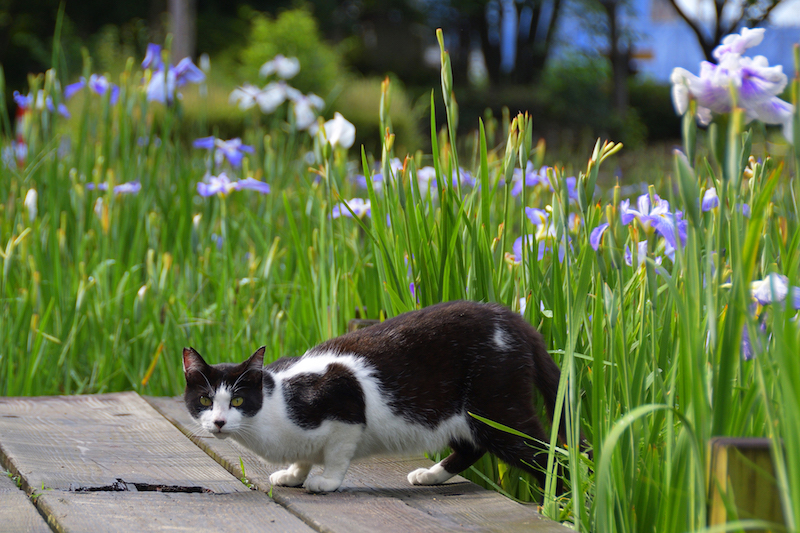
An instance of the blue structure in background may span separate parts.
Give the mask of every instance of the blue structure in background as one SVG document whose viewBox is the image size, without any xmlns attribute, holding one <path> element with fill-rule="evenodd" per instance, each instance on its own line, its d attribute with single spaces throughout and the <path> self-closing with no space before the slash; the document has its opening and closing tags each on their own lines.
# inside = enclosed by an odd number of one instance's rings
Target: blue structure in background
<svg viewBox="0 0 800 533">
<path fill-rule="evenodd" d="M 620 9 L 620 26 L 632 35 L 632 66 L 640 75 L 668 84 L 671 72 L 676 67 L 682 67 L 694 73 L 699 72 L 699 63 L 705 59 L 695 34 L 667 0 L 632 0 L 631 4 Z M 591 31 L 592 27 L 605 27 L 604 14 L 587 12 L 584 4 L 578 5 L 570 1 L 563 8 L 558 26 L 558 43 L 553 51 L 553 58 L 563 57 L 576 52 L 588 55 L 602 54 L 609 48 L 606 35 L 599 31 Z M 749 51 L 747 55 L 762 55 L 768 58 L 770 65 L 783 65 L 784 72 L 791 78 L 794 72 L 792 45 L 800 41 L 800 23 L 797 25 L 766 25 L 767 31 L 763 42 Z M 800 11 L 800 1 L 794 3 Z"/>
</svg>

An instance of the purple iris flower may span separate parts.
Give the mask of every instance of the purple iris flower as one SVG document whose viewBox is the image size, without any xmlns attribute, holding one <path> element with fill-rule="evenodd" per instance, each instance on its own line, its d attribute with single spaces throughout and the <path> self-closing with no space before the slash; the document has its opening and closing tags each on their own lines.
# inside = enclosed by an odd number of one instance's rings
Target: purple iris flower
<svg viewBox="0 0 800 533">
<path fill-rule="evenodd" d="M 528 251 L 532 251 L 534 244 L 537 240 L 535 234 L 526 234 L 516 239 L 512 246 L 514 259 L 518 263 L 522 263 L 523 259 L 523 245 L 526 245 Z M 547 247 L 543 243 L 539 243 L 538 248 L 537 258 L 540 262 L 543 258 Z"/>
<path fill-rule="evenodd" d="M 550 185 L 546 174 L 548 167 L 544 166 L 537 170 L 534 167 L 532 162 L 528 160 L 523 178 L 523 173 L 521 169 L 515 169 L 512 178 L 513 185 L 511 193 L 512 196 L 516 197 L 522 192 L 523 186 L 532 188 L 538 185 Z"/>
<path fill-rule="evenodd" d="M 208 150 L 212 150 L 216 149 L 214 155 L 216 165 L 221 164 L 223 159 L 227 159 L 232 166 L 236 168 L 240 167 L 245 153 L 253 153 L 254 149 L 252 146 L 244 145 L 239 137 L 225 141 L 212 137 L 197 138 L 193 144 L 194 147 Z"/>
<path fill-rule="evenodd" d="M 716 189 L 712 187 L 706 190 L 703 197 L 701 206 L 704 213 L 719 206 L 719 199 L 716 192 Z"/>
<path fill-rule="evenodd" d="M 163 62 L 161 56 L 161 46 L 150 42 L 147 46 L 145 58 L 142 63 L 142 69 L 161 70 L 163 66 Z"/>
<path fill-rule="evenodd" d="M 110 102 L 113 106 L 118 101 L 120 88 L 116 85 L 108 81 L 106 77 L 102 75 L 92 74 L 89 79 L 88 84 L 84 77 L 81 77 L 79 81 L 69 85 L 65 88 L 64 93 L 65 99 L 69 100 L 78 92 L 88 86 L 91 91 L 101 96 L 110 91 Z"/>
<path fill-rule="evenodd" d="M 134 181 L 114 186 L 113 191 L 116 194 L 137 194 L 141 189 L 141 185 L 139 181 Z M 86 190 L 92 190 L 96 189 L 102 191 L 108 191 L 108 184 L 104 182 L 105 183 L 100 183 L 95 186 L 95 183 L 86 183 Z"/>
<path fill-rule="evenodd" d="M 13 98 L 18 107 L 25 111 L 33 109 L 46 109 L 50 112 L 56 112 L 66 118 L 70 118 L 70 113 L 68 109 L 63 103 L 59 103 L 57 107 L 54 104 L 51 96 L 44 97 L 44 90 L 39 90 L 36 99 L 32 94 L 22 95 L 18 91 L 14 91 Z"/>
<path fill-rule="evenodd" d="M 683 218 L 683 213 L 679 211 L 671 212 L 669 202 L 662 199 L 657 195 L 653 195 L 653 202 L 648 194 L 642 194 L 637 200 L 637 205 L 635 209 L 630 207 L 630 200 L 621 201 L 620 207 L 621 221 L 626 225 L 631 223 L 634 219 L 638 219 L 645 228 L 652 227 L 663 237 L 672 248 L 676 248 L 678 243 L 675 236 L 677 231 L 681 244 L 685 242 L 688 224 Z"/>
<path fill-rule="evenodd" d="M 151 44 L 148 48 L 146 57 L 142 64 L 143 68 L 153 70 L 151 78 L 146 90 L 147 101 L 157 101 L 170 106 L 176 93 L 180 96 L 176 89 L 190 83 L 202 83 L 205 79 L 205 74 L 187 57 L 178 62 L 176 66 L 170 66 L 165 69 L 160 59 L 160 46 Z"/>
<path fill-rule="evenodd" d="M 718 47 L 714 49 L 713 54 L 718 63 L 701 62 L 699 77 L 682 68 L 674 69 L 671 76 L 673 104 L 679 115 L 686 114 L 691 98 L 697 101 L 697 118 L 705 125 L 712 120 L 712 113 L 729 113 L 735 101 L 730 89 L 736 90 L 736 104 L 745 110 L 748 121 L 757 119 L 769 124 L 783 124 L 783 133 L 792 142 L 791 120 L 794 106 L 778 98 L 786 87 L 787 77 L 782 71 L 781 65 L 769 67 L 768 60 L 763 56 L 750 57 L 742 56 L 746 50 L 761 43 L 764 38 L 765 28 L 743 28 L 741 33 L 726 36 Z"/>
<path fill-rule="evenodd" d="M 597 251 L 601 244 L 603 236 L 609 226 L 608 222 L 603 224 L 601 224 L 592 230 L 590 234 L 590 244 L 595 251 Z"/>
<path fill-rule="evenodd" d="M 531 222 L 538 227 L 546 225 L 549 217 L 547 211 L 540 209 L 536 208 L 526 207 L 525 210 L 526 215 Z"/>
</svg>

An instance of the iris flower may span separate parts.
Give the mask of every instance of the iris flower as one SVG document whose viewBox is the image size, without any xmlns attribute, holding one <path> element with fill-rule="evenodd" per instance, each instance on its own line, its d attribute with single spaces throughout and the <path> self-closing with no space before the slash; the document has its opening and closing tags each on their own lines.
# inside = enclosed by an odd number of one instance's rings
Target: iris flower
<svg viewBox="0 0 800 533">
<path fill-rule="evenodd" d="M 340 146 L 346 149 L 351 147 L 354 143 L 355 139 L 356 130 L 355 126 L 344 118 L 339 112 L 334 112 L 334 118 L 326 122 L 323 127 L 324 133 L 324 137 L 333 147 Z M 313 134 L 319 133 L 312 130 L 313 126 L 308 130 Z"/>
<path fill-rule="evenodd" d="M 634 219 L 638 219 L 646 229 L 652 228 L 664 238 L 671 249 L 677 249 L 676 230 L 682 245 L 686 240 L 687 222 L 683 218 L 683 213 L 679 211 L 671 212 L 669 202 L 662 199 L 657 195 L 653 195 L 652 203 L 649 194 L 642 194 L 637 200 L 636 208 L 630 208 L 630 200 L 623 200 L 620 205 L 621 220 L 623 224 L 630 224 Z"/>
<path fill-rule="evenodd" d="M 523 183 L 525 187 L 532 188 L 538 185 L 544 185 L 549 187 L 549 181 L 546 174 L 548 167 L 544 166 L 537 170 L 534 167 L 532 162 L 528 160 L 523 177 L 522 169 L 514 169 L 512 180 L 513 186 L 511 191 L 511 195 L 516 197 L 523 191 Z"/>
<path fill-rule="evenodd" d="M 718 63 L 701 62 L 699 77 L 682 68 L 674 69 L 671 76 L 673 104 L 679 115 L 685 114 L 692 99 L 697 101 L 697 118 L 704 125 L 710 123 L 713 113 L 723 114 L 731 111 L 734 103 L 730 88 L 733 87 L 736 92 L 737 105 L 745 110 L 747 122 L 757 119 L 769 124 L 782 124 L 784 136 L 791 142 L 792 138 L 791 126 L 794 107 L 778 97 L 786 87 L 788 80 L 780 65 L 770 67 L 765 56 L 748 57 L 741 55 L 748 49 L 762 43 L 765 28 L 743 28 L 741 33 L 726 36 L 718 47 L 712 52 Z"/>
<path fill-rule="evenodd" d="M 403 161 L 396 157 L 390 160 L 389 164 L 392 176 L 396 177 L 398 173 L 402 170 L 404 166 Z M 372 176 L 373 187 L 376 192 L 382 189 L 385 178 L 382 172 L 374 172 Z M 354 178 L 358 186 L 367 189 L 367 184 L 366 177 L 363 175 L 356 175 Z"/>
<path fill-rule="evenodd" d="M 133 182 L 124 183 L 113 187 L 113 192 L 116 194 L 137 194 L 141 189 L 141 185 L 139 181 L 131 181 Z M 96 189 L 102 191 L 108 191 L 108 183 L 100 183 L 96 185 L 93 183 L 86 183 L 86 190 L 92 190 Z"/>
<path fill-rule="evenodd" d="M 197 183 L 197 190 L 200 195 L 204 197 L 212 196 L 218 194 L 224 197 L 234 191 L 241 190 L 253 190 L 265 195 L 270 192 L 270 186 L 266 183 L 249 177 L 238 181 L 231 181 L 223 171 L 217 176 L 207 176 L 206 181 Z"/>
<path fill-rule="evenodd" d="M 341 216 L 351 217 L 352 219 L 353 213 L 359 218 L 368 217 L 371 215 L 371 207 L 370 200 L 359 198 L 353 198 L 337 205 L 335 205 L 332 209 L 331 217 L 335 219 Z"/>
<path fill-rule="evenodd" d="M 242 144 L 240 137 L 225 141 L 211 136 L 196 139 L 193 144 L 194 147 L 208 150 L 214 150 L 214 158 L 216 165 L 220 165 L 224 159 L 227 159 L 232 166 L 236 168 L 240 167 L 245 153 L 253 153 L 255 149 L 251 146 Z"/>
<path fill-rule="evenodd" d="M 717 195 L 716 189 L 712 187 L 706 190 L 703 197 L 701 207 L 703 212 L 706 212 L 719 206 L 719 199 Z"/>
<path fill-rule="evenodd" d="M 18 107 L 24 111 L 36 109 L 40 111 L 46 109 L 50 112 L 56 112 L 66 118 L 70 118 L 70 113 L 66 106 L 62 103 L 55 107 L 51 96 L 44 96 L 44 91 L 40 89 L 34 99 L 33 94 L 23 95 L 16 91 L 13 92 L 13 98 Z"/>
<path fill-rule="evenodd" d="M 288 58 L 279 53 L 271 60 L 263 64 L 258 73 L 263 77 L 267 77 L 274 74 L 283 79 L 290 79 L 299 73 L 300 69 L 300 65 L 299 60 L 295 57 Z"/>
<path fill-rule="evenodd" d="M 161 46 L 150 43 L 147 49 L 147 54 L 142 64 L 143 68 L 153 70 L 152 75 L 146 90 L 147 101 L 157 101 L 170 106 L 176 93 L 180 97 L 177 89 L 189 83 L 202 83 L 205 79 L 205 74 L 187 57 L 179 61 L 177 65 L 165 68 L 161 58 Z"/>
<path fill-rule="evenodd" d="M 779 303 L 784 301 L 789 297 L 792 308 L 796 310 L 800 309 L 800 287 L 790 287 L 788 277 L 777 273 L 770 273 L 764 279 L 755 281 L 751 283 L 751 293 L 753 298 L 761 305 L 767 305 L 773 303 Z"/>
<path fill-rule="evenodd" d="M 110 104 L 114 105 L 118 101 L 120 88 L 117 85 L 110 82 L 102 75 L 92 74 L 87 84 L 85 77 L 81 77 L 78 82 L 68 85 L 64 90 L 65 99 L 69 100 L 78 92 L 84 89 L 88 85 L 89 89 L 96 94 L 103 96 L 110 91 Z"/>
</svg>

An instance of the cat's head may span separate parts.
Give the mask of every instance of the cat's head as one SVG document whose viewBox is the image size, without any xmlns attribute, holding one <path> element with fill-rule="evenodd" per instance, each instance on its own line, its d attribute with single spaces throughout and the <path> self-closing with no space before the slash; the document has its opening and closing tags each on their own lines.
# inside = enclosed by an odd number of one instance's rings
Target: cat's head
<svg viewBox="0 0 800 533">
<path fill-rule="evenodd" d="M 224 363 L 213 365 L 207 364 L 200 354 L 192 348 L 183 348 L 183 363 L 186 382 L 184 400 L 189 413 L 200 422 L 203 428 L 218 437 L 225 437 L 240 430 L 246 419 L 255 416 L 261 409 L 263 402 L 262 376 L 265 347 L 261 347 L 245 361 L 239 364 Z"/>
</svg>

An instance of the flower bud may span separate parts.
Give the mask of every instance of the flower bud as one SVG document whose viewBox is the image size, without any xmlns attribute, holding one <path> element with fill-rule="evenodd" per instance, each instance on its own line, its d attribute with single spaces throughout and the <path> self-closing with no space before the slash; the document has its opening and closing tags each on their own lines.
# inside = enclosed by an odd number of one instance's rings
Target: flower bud
<svg viewBox="0 0 800 533">
<path fill-rule="evenodd" d="M 38 212 L 38 193 L 34 188 L 30 188 L 25 196 L 24 205 L 28 213 L 29 220 L 31 223 L 36 219 Z"/>
</svg>

